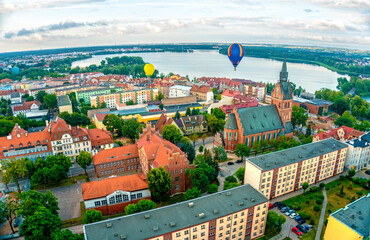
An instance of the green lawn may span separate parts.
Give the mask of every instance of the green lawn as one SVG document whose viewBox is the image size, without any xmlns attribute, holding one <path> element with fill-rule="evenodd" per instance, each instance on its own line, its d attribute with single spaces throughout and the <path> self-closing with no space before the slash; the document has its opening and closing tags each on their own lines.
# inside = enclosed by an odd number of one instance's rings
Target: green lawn
<svg viewBox="0 0 370 240">
<path fill-rule="evenodd" d="M 366 189 L 359 185 L 352 182 L 352 189 L 348 189 L 348 188 L 350 181 L 351 180 L 347 179 L 342 180 L 338 179 L 327 184 L 326 187 L 327 191 L 328 202 L 325 215 L 325 219 L 329 218 L 330 213 L 332 213 L 345 206 L 352 202 L 352 200 L 357 199 L 360 197 L 362 197 L 357 194 L 358 191 L 362 191 L 364 195 L 365 194 L 369 193 L 370 191 Z M 341 197 L 336 194 L 340 192 L 342 185 L 344 190 L 345 196 Z M 325 224 L 324 226 L 321 235 L 321 239 L 323 239 L 324 233 L 326 228 Z"/>
<path fill-rule="evenodd" d="M 36 190 L 41 190 L 53 188 L 67 186 L 75 184 L 75 180 L 83 180 L 88 181 L 88 176 L 85 174 L 74 177 L 62 180 L 60 183 L 51 183 L 39 185 L 34 186 L 33 185 L 31 189 Z"/>
</svg>

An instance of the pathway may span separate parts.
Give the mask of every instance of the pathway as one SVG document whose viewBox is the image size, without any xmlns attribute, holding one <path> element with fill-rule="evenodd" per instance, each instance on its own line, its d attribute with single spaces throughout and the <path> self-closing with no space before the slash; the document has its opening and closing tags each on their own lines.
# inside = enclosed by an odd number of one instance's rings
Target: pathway
<svg viewBox="0 0 370 240">
<path fill-rule="evenodd" d="M 320 218 L 317 230 L 315 240 L 320 240 L 321 233 L 324 221 L 327 203 L 327 197 L 325 187 L 322 192 L 323 192 L 324 198 L 324 200 L 322 206 L 323 206 L 321 212 Z"/>
</svg>

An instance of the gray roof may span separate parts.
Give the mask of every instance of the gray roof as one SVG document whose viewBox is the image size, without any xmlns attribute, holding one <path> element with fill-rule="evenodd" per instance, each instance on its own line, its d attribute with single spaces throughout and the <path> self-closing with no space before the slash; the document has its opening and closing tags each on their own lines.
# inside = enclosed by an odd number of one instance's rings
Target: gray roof
<svg viewBox="0 0 370 240">
<path fill-rule="evenodd" d="M 348 147 L 346 144 L 332 138 L 312 143 L 302 145 L 288 149 L 259 156 L 246 159 L 251 162 L 260 168 L 264 171 L 268 171 L 277 168 L 285 166 L 299 162 L 303 160 L 312 158 L 320 156 L 334 151 Z"/>
<path fill-rule="evenodd" d="M 68 96 L 66 95 L 62 95 L 57 97 L 58 102 L 58 106 L 66 106 L 71 105 L 71 102 Z"/>
<path fill-rule="evenodd" d="M 239 116 L 244 131 L 243 135 L 247 135 L 280 129 L 284 129 L 284 127 L 279 115 L 279 114 L 275 105 L 268 105 L 264 106 L 245 108 L 237 109 Z"/>
<path fill-rule="evenodd" d="M 344 208 L 342 208 L 331 214 L 332 218 L 333 217 L 358 233 L 364 238 L 369 237 L 370 215 L 370 194 L 369 194 L 349 204 Z"/>
<path fill-rule="evenodd" d="M 13 92 L 15 93 L 11 93 L 10 96 L 12 98 L 17 98 L 21 97 L 21 94 L 18 92 Z"/>
<path fill-rule="evenodd" d="M 201 126 L 202 123 L 204 127 L 206 127 L 208 126 L 206 121 L 204 115 L 194 115 L 192 116 L 187 116 L 181 117 L 182 123 L 183 121 L 183 126 L 186 128 L 192 127 L 196 127 Z"/>
<path fill-rule="evenodd" d="M 208 221 L 240 211 L 261 203 L 267 202 L 267 198 L 248 184 L 231 189 L 202 197 L 179 203 L 139 213 L 85 225 L 84 230 L 86 240 L 116 240 L 125 235 L 127 240 L 136 240 L 147 239 L 200 224 Z M 189 207 L 189 203 L 193 203 L 193 207 Z M 112 224 L 108 229 L 107 224 Z M 200 217 L 201 212 L 205 215 Z"/>
<path fill-rule="evenodd" d="M 235 115 L 234 113 L 230 113 L 227 117 L 227 118 L 224 128 L 232 130 L 234 130 L 238 128 L 237 125 Z"/>
<path fill-rule="evenodd" d="M 346 142 L 347 144 L 351 145 L 356 148 L 359 147 L 364 148 L 370 146 L 370 132 L 369 132 L 365 134 L 356 139 L 353 139 Z"/>
</svg>

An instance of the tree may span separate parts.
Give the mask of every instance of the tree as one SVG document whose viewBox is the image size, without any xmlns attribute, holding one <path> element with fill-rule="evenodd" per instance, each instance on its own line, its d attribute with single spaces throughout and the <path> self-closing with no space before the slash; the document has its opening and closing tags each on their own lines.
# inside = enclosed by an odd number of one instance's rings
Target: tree
<svg viewBox="0 0 370 240">
<path fill-rule="evenodd" d="M 166 125 L 163 127 L 162 134 L 163 138 L 175 144 L 179 142 L 182 137 L 182 135 L 180 131 L 176 126 L 172 125 Z"/>
<path fill-rule="evenodd" d="M 6 110 L 5 108 L 1 108 L 1 114 L 5 115 L 7 111 Z"/>
<path fill-rule="evenodd" d="M 207 134 L 202 134 L 200 137 L 202 140 L 203 145 L 205 145 L 205 141 L 207 138 L 208 137 Z"/>
<path fill-rule="evenodd" d="M 101 108 L 106 108 L 107 104 L 104 102 L 103 102 L 100 107 Z M 112 90 L 114 90 L 113 88 Z"/>
<path fill-rule="evenodd" d="M 302 187 L 304 191 L 304 193 L 309 186 L 309 183 L 308 182 L 304 182 L 302 185 Z"/>
<path fill-rule="evenodd" d="M 84 169 L 86 176 L 87 174 L 86 168 L 91 164 L 92 160 L 91 154 L 87 152 L 83 151 L 81 151 L 77 157 L 76 161 L 80 166 L 80 167 Z"/>
<path fill-rule="evenodd" d="M 135 119 L 131 119 L 123 121 L 122 126 L 122 136 L 129 138 L 132 142 L 136 142 L 134 141 L 139 138 L 139 134 L 142 133 L 142 127 L 140 123 Z"/>
<path fill-rule="evenodd" d="M 223 190 L 225 190 L 237 187 L 238 186 L 240 186 L 240 184 L 236 182 L 233 182 L 225 181 Z"/>
<path fill-rule="evenodd" d="M 44 103 L 44 97 L 48 94 L 44 91 L 38 91 L 36 95 L 36 98 L 39 102 Z"/>
<path fill-rule="evenodd" d="M 26 159 L 25 158 L 17 159 L 14 158 L 10 159 L 5 159 L 1 161 L 1 165 L 2 175 L 6 175 L 1 179 L 7 181 L 11 178 L 16 185 L 18 190 L 19 195 L 21 191 L 18 180 L 19 177 L 25 177 L 28 172 Z M 6 182 L 7 185 L 10 182 Z"/>
<path fill-rule="evenodd" d="M 213 148 L 214 158 L 215 161 L 226 161 L 227 159 L 227 155 L 225 149 L 221 146 L 217 146 Z"/>
<path fill-rule="evenodd" d="M 219 108 L 214 108 L 211 110 L 211 114 L 215 116 L 216 116 L 217 120 L 218 119 L 226 120 L 225 119 L 226 114 Z"/>
<path fill-rule="evenodd" d="M 185 194 L 185 199 L 188 200 L 200 197 L 201 195 L 201 191 L 194 187 L 192 188 L 187 190 Z"/>
<path fill-rule="evenodd" d="M 176 113 L 174 117 L 174 120 L 180 119 L 181 117 L 180 113 L 178 112 L 180 111 L 176 111 Z"/>
<path fill-rule="evenodd" d="M 52 111 L 53 110 L 58 107 L 57 98 L 55 94 L 46 94 L 48 95 L 44 96 L 44 101 L 48 109 Z"/>
<path fill-rule="evenodd" d="M 356 172 L 355 169 L 350 169 L 348 172 L 347 176 L 349 177 L 347 178 L 353 178 L 351 177 L 355 176 Z"/>
<path fill-rule="evenodd" d="M 291 121 L 294 129 L 297 126 L 305 126 L 308 118 L 308 114 L 306 114 L 304 108 L 300 107 L 294 105 L 292 109 L 292 117 Z"/>
<path fill-rule="evenodd" d="M 192 144 L 188 143 L 184 144 L 183 143 L 180 149 L 187 155 L 188 160 L 189 160 L 191 164 L 195 158 L 195 150 Z"/>
<path fill-rule="evenodd" d="M 193 143 L 194 148 L 195 148 L 195 144 L 198 139 L 198 135 L 195 133 L 191 134 L 189 137 L 190 139 Z"/>
<path fill-rule="evenodd" d="M 134 105 L 134 104 L 133 100 L 130 100 L 126 102 L 127 107 L 128 106 L 130 105 Z"/>
<path fill-rule="evenodd" d="M 187 137 L 182 137 L 180 141 L 182 144 L 186 144 L 187 143 L 191 144 L 191 140 Z"/>
<path fill-rule="evenodd" d="M 232 175 L 225 178 L 225 182 L 236 183 L 237 183 L 237 179 L 233 176 Z"/>
<path fill-rule="evenodd" d="M 19 206 L 19 202 L 14 199 L 7 197 L 4 201 L 0 201 L 0 217 L 1 223 L 5 222 L 5 220 L 7 220 L 13 233 L 15 233 L 13 226 L 13 221 L 17 218 Z"/>
<path fill-rule="evenodd" d="M 320 183 L 319 186 L 322 190 L 325 186 L 325 183 Z"/>
<path fill-rule="evenodd" d="M 159 91 L 158 90 L 158 94 L 155 98 L 155 101 L 161 101 L 164 97 L 163 93 Z"/>
<path fill-rule="evenodd" d="M 106 115 L 103 120 L 103 124 L 105 125 L 106 129 L 112 133 L 113 136 L 116 130 L 117 133 L 119 137 L 120 136 L 122 135 L 121 126 L 121 120 L 117 115 L 113 114 L 108 114 L 110 115 Z"/>
<path fill-rule="evenodd" d="M 217 176 L 217 171 L 211 166 L 206 163 L 205 164 L 204 158 L 202 159 L 196 160 L 196 161 L 198 165 L 195 169 L 187 169 L 186 173 L 189 177 L 192 183 L 192 187 L 195 187 L 203 192 L 206 188 L 206 186 L 210 184 Z M 200 158 L 200 155 L 198 155 L 197 158 Z"/>
<path fill-rule="evenodd" d="M 254 151 L 256 156 L 260 151 L 261 151 L 262 147 L 260 142 L 254 142 L 252 148 Z"/>
<path fill-rule="evenodd" d="M 28 190 L 28 191 L 21 193 L 19 197 L 21 201 L 19 209 L 19 214 L 23 216 L 21 217 L 27 218 L 33 215 L 37 209 L 41 206 L 45 206 L 48 210 L 50 210 L 53 215 L 58 215 L 59 208 L 58 205 L 57 199 L 50 191 L 46 191 L 46 193 L 45 194 L 32 190 Z"/>
<path fill-rule="evenodd" d="M 273 232 L 275 228 L 277 222 L 278 223 L 279 221 L 279 217 L 278 213 L 277 213 L 273 211 L 268 211 L 266 223 L 266 235 L 269 232 Z"/>
<path fill-rule="evenodd" d="M 94 209 L 90 209 L 85 212 L 85 215 L 83 220 L 84 224 L 87 224 L 97 222 L 103 220 L 103 216 L 101 212 L 102 211 L 99 211 Z"/>
<path fill-rule="evenodd" d="M 250 152 L 250 148 L 247 145 L 239 143 L 240 144 L 237 144 L 235 151 L 235 155 L 239 157 L 243 160 L 243 157 L 245 157 L 249 156 Z"/>
<path fill-rule="evenodd" d="M 148 199 L 143 199 L 139 201 L 136 204 L 138 212 L 142 212 L 147 211 L 153 209 L 157 208 L 156 207 L 156 204 L 152 201 Z"/>
<path fill-rule="evenodd" d="M 133 214 L 138 212 L 138 208 L 137 208 L 136 204 L 128 204 L 125 208 L 124 210 L 127 216 L 128 215 Z"/>
<path fill-rule="evenodd" d="M 203 152 L 204 147 L 203 146 L 201 143 L 198 149 L 199 152 Z"/>
<path fill-rule="evenodd" d="M 25 102 L 34 101 L 34 97 L 32 96 L 28 96 L 25 101 Z"/>
<path fill-rule="evenodd" d="M 211 185 L 207 185 L 206 189 L 207 193 L 211 194 L 214 193 L 218 192 L 218 186 L 215 184 L 209 184 Z"/>
<path fill-rule="evenodd" d="M 161 201 L 167 198 L 170 191 L 172 187 L 171 179 L 169 173 L 162 167 L 160 167 L 156 169 L 155 168 L 150 170 L 147 175 L 147 179 L 149 187 L 149 189 L 151 192 L 154 199 L 158 201 Z"/>
<path fill-rule="evenodd" d="M 280 226 L 282 226 L 286 221 L 286 217 L 283 215 L 279 215 L 278 221 Z"/>
<path fill-rule="evenodd" d="M 66 229 L 52 235 L 52 239 L 55 240 L 82 240 L 85 238 L 81 235 L 77 234 L 73 234 L 71 230 L 67 229 Z"/>
<path fill-rule="evenodd" d="M 190 107 L 187 107 L 186 113 L 185 114 L 186 116 L 190 116 L 191 115 L 191 111 Z"/>
<path fill-rule="evenodd" d="M 207 122 L 209 127 L 212 132 L 215 132 L 223 129 L 225 124 L 225 120 L 221 119 L 219 119 L 214 115 L 206 115 Z"/>
<path fill-rule="evenodd" d="M 244 183 L 245 168 L 244 167 L 240 167 L 234 174 L 241 183 L 244 184 Z"/>
<path fill-rule="evenodd" d="M 36 210 L 33 215 L 31 215 L 24 219 L 21 225 L 21 229 L 22 233 L 25 237 L 25 239 L 34 240 L 44 239 L 47 240 L 52 239 L 51 236 L 58 233 L 60 231 L 61 221 L 58 215 L 54 215 L 51 211 L 44 206 L 39 206 Z"/>
</svg>

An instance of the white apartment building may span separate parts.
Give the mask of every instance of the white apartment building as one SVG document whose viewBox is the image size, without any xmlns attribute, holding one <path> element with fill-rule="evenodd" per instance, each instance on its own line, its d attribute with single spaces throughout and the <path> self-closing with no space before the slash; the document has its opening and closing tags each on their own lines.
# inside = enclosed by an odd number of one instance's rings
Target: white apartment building
<svg viewBox="0 0 370 240">
<path fill-rule="evenodd" d="M 170 87 L 169 88 L 169 98 L 183 97 L 190 96 L 190 91 L 192 87 L 188 86 L 180 85 L 175 85 Z"/>
<path fill-rule="evenodd" d="M 347 145 L 348 143 L 348 149 L 347 156 L 345 164 L 345 167 L 349 169 L 353 168 L 357 171 L 361 170 L 365 168 L 369 168 L 370 164 L 370 132 L 368 132 L 360 137 L 346 142 Z"/>
</svg>

